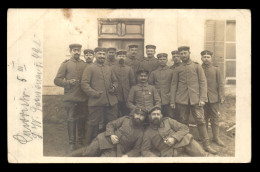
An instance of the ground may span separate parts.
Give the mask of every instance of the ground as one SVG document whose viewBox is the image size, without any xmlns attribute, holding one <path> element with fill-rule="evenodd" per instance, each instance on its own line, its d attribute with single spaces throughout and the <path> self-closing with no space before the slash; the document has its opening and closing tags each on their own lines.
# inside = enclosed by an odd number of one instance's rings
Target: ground
<svg viewBox="0 0 260 172">
<path fill-rule="evenodd" d="M 68 152 L 69 146 L 68 142 L 67 125 L 66 118 L 64 109 L 62 106 L 62 96 L 43 96 L 43 150 L 44 156 L 65 156 Z M 222 113 L 221 132 L 220 136 L 223 141 L 227 146 L 223 148 L 218 146 L 211 141 L 212 147 L 218 151 L 217 156 L 224 157 L 230 157 L 235 156 L 235 128 L 229 131 L 225 131 L 235 125 L 235 104 L 236 100 L 234 94 L 227 94 L 225 103 L 222 107 Z M 198 139 L 198 134 L 196 126 L 190 125 L 190 131 L 193 135 L 195 139 Z M 211 128 L 209 126 L 209 137 L 212 138 Z"/>
</svg>

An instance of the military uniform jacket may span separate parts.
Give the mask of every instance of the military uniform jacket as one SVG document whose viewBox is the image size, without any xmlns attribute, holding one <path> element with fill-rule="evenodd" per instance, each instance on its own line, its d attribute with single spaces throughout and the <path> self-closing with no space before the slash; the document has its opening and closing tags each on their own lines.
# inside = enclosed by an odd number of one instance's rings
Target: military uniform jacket
<svg viewBox="0 0 260 172">
<path fill-rule="evenodd" d="M 126 65 L 131 67 L 133 70 L 136 78 L 136 73 L 140 66 L 140 61 L 137 57 L 131 58 L 133 57 L 128 56 L 125 61 L 125 63 Z"/>
<path fill-rule="evenodd" d="M 173 76 L 173 71 L 167 66 L 163 67 L 159 66 L 155 71 L 152 71 L 149 77 L 148 82 L 150 85 L 154 85 L 157 90 L 159 95 L 160 95 L 161 99 L 161 103 L 162 105 L 166 105 L 170 103 L 170 92 L 171 84 Z"/>
<path fill-rule="evenodd" d="M 147 110 L 149 111 L 153 106 L 161 107 L 161 100 L 157 91 L 154 86 L 150 85 L 147 83 L 145 84 L 138 84 L 134 86 L 130 89 L 129 95 L 127 101 L 127 106 L 132 110 L 136 108 L 136 106 L 142 107 Z"/>
<path fill-rule="evenodd" d="M 99 64 L 95 61 L 94 63 L 84 70 L 82 77 L 81 83 L 81 87 L 84 92 L 89 96 L 88 105 L 89 106 L 107 106 L 111 105 L 112 106 L 118 103 L 116 96 L 113 94 L 115 93 L 110 93 L 109 90 L 113 87 L 117 88 L 118 84 L 118 82 L 116 78 L 114 73 L 109 66 L 103 64 Z M 103 92 L 99 97 L 98 95 L 97 91 L 101 91 Z"/>
<path fill-rule="evenodd" d="M 109 122 L 106 127 L 106 132 L 99 134 L 97 137 L 99 144 L 101 150 L 106 149 L 114 148 L 115 146 L 119 146 L 122 154 L 126 154 L 129 156 L 133 157 L 140 156 L 141 146 L 143 135 L 143 131 L 144 131 L 143 127 L 139 127 L 134 125 L 132 119 L 133 121 L 133 118 L 128 116 L 124 116 L 116 120 Z M 111 138 L 110 137 L 111 135 L 115 135 L 119 138 L 119 143 L 116 145 L 112 144 Z"/>
<path fill-rule="evenodd" d="M 219 102 L 221 98 L 224 98 L 224 82 L 223 77 L 218 67 L 211 64 L 207 65 L 203 63 L 202 66 L 203 70 L 204 68 L 205 75 L 207 79 L 207 90 L 208 102 L 210 103 L 214 103 Z"/>
<path fill-rule="evenodd" d="M 141 150 L 142 156 L 146 157 L 165 156 L 173 156 L 173 149 L 175 148 L 179 148 L 185 146 L 189 144 L 192 138 L 192 136 L 189 132 L 189 128 L 185 125 L 180 123 L 173 119 L 166 117 L 164 119 L 163 117 L 161 124 L 159 128 L 154 127 L 151 123 L 144 133 L 144 135 Z M 172 137 L 176 139 L 177 140 L 175 144 L 174 145 L 170 147 L 165 143 L 164 142 L 163 138 L 167 138 L 168 137 Z"/>
<path fill-rule="evenodd" d="M 153 71 L 157 69 L 159 65 L 159 63 L 158 59 L 154 57 L 152 58 L 144 57 L 140 64 L 140 68 L 147 69 L 145 70 L 149 71 L 149 74 Z"/>
<path fill-rule="evenodd" d="M 119 62 L 115 59 L 114 61 L 109 61 L 111 60 L 107 59 L 106 58 L 105 65 L 112 66 L 119 64 L 117 63 Z"/>
<path fill-rule="evenodd" d="M 87 96 L 82 90 L 80 87 L 80 83 L 82 78 L 83 69 L 84 70 L 86 66 L 86 63 L 82 60 L 75 60 L 73 57 L 68 60 L 65 60 L 61 65 L 54 80 L 55 85 L 59 86 L 64 88 L 64 96 L 63 101 L 70 102 L 82 102 L 86 101 L 87 97 Z M 66 80 L 72 80 L 70 79 L 75 79 L 79 81 L 78 84 L 74 85 L 70 85 L 68 81 Z"/>
<path fill-rule="evenodd" d="M 171 92 L 171 103 L 173 104 L 177 103 L 182 104 L 186 104 L 186 105 L 190 102 L 191 105 L 195 105 L 199 103 L 200 100 L 206 102 L 207 102 L 207 83 L 205 75 L 203 70 L 201 66 L 197 63 L 190 60 L 186 63 L 183 63 L 178 67 L 174 69 L 173 76 Z"/>
<path fill-rule="evenodd" d="M 182 64 L 175 65 L 177 64 L 174 64 L 169 68 L 173 70 Z"/>
<path fill-rule="evenodd" d="M 125 102 L 127 102 L 127 98 L 131 87 L 136 84 L 135 79 L 134 73 L 131 67 L 130 67 L 126 65 L 117 64 L 112 67 L 112 69 L 118 81 L 117 95 L 118 101 Z"/>
</svg>

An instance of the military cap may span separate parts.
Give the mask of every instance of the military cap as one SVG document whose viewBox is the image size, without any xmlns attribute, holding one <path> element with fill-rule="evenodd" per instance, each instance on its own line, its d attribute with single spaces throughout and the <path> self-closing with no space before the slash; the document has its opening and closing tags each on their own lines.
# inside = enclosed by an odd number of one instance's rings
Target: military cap
<svg viewBox="0 0 260 172">
<path fill-rule="evenodd" d="M 150 114 L 154 111 L 159 110 L 161 111 L 161 108 L 157 106 L 155 106 L 151 108 L 148 113 Z"/>
<path fill-rule="evenodd" d="M 179 53 L 180 52 L 183 51 L 189 51 L 190 49 L 190 47 L 188 46 L 182 46 L 178 48 Z"/>
<path fill-rule="evenodd" d="M 133 113 L 145 115 L 146 116 L 147 115 L 147 111 L 141 107 L 136 107 L 133 111 Z"/>
<path fill-rule="evenodd" d="M 125 50 L 118 50 L 116 54 L 119 55 L 126 55 L 127 53 L 127 51 Z"/>
<path fill-rule="evenodd" d="M 156 49 L 156 46 L 154 45 L 146 45 L 146 49 Z"/>
<path fill-rule="evenodd" d="M 90 49 L 85 49 L 84 51 L 84 55 L 85 54 L 89 53 L 94 54 L 94 51 Z"/>
<path fill-rule="evenodd" d="M 172 55 L 179 54 L 179 51 L 177 50 L 175 50 L 171 52 Z"/>
<path fill-rule="evenodd" d="M 164 53 L 159 53 L 158 55 L 157 53 L 157 58 L 166 57 L 168 57 L 168 54 Z"/>
<path fill-rule="evenodd" d="M 79 44 L 70 44 L 69 47 L 70 49 L 75 48 L 81 48 L 83 46 Z"/>
<path fill-rule="evenodd" d="M 95 48 L 94 52 L 102 51 L 106 52 L 107 50 L 107 49 L 102 47 L 99 47 Z"/>
<path fill-rule="evenodd" d="M 149 71 L 143 68 L 142 68 L 138 70 L 137 70 L 136 74 L 138 75 L 142 73 L 147 73 L 145 74 L 149 75 Z"/>
<path fill-rule="evenodd" d="M 132 44 L 127 46 L 130 48 L 138 48 L 138 45 Z"/>
<path fill-rule="evenodd" d="M 208 50 L 205 50 L 201 52 L 201 56 L 207 55 L 211 55 L 212 57 L 213 53 L 212 52 Z"/>
<path fill-rule="evenodd" d="M 106 49 L 108 50 L 106 51 L 113 50 L 111 51 L 116 51 L 116 48 L 111 47 Z"/>
</svg>

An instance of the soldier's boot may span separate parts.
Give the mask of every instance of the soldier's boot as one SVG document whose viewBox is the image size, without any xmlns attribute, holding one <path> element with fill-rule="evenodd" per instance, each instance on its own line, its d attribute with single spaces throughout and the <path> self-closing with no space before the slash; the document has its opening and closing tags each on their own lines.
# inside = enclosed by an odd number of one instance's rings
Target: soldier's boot
<svg viewBox="0 0 260 172">
<path fill-rule="evenodd" d="M 219 137 L 219 126 L 218 126 L 214 124 L 210 127 L 212 127 L 213 139 L 213 140 L 216 144 L 220 146 L 225 147 L 225 145 L 221 139 Z"/>
<path fill-rule="evenodd" d="M 76 148 L 75 144 L 76 142 L 76 121 L 69 121 L 68 124 L 68 131 L 69 139 L 70 151 L 74 151 Z"/>
<path fill-rule="evenodd" d="M 205 118 L 206 124 L 205 122 L 207 132 L 208 134 L 208 118 Z M 202 139 L 199 135 L 198 141 L 203 141 L 203 137 Z"/>
<path fill-rule="evenodd" d="M 207 134 L 206 126 L 203 124 L 199 124 L 197 125 L 200 137 L 201 139 L 202 137 L 202 141 L 204 150 L 212 154 L 216 154 L 218 152 L 212 148 L 209 143 L 208 132 Z"/>
<path fill-rule="evenodd" d="M 79 119 L 77 122 L 77 127 L 78 137 L 78 141 L 77 139 L 78 143 L 78 148 L 80 148 L 84 146 L 85 132 L 85 119 Z"/>
</svg>

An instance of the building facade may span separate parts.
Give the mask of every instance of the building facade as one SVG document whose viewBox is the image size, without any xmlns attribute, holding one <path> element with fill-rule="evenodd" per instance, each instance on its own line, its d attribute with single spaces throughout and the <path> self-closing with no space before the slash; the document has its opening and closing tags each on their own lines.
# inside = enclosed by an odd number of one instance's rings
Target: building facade
<svg viewBox="0 0 260 172">
<path fill-rule="evenodd" d="M 115 47 L 119 49 L 126 49 L 128 45 L 133 43 L 138 44 L 140 48 L 138 52 L 139 56 L 146 56 L 144 47 L 148 44 L 153 44 L 157 46 L 156 53 L 166 52 L 171 58 L 171 51 L 176 50 L 179 46 L 186 45 L 190 46 L 191 55 L 191 59 L 201 63 L 201 59 L 200 52 L 205 49 L 213 51 L 214 55 L 214 63 L 221 67 L 226 80 L 226 84 L 236 84 L 236 19 L 235 14 L 230 13 L 230 15 L 221 13 L 217 10 L 210 15 L 203 12 L 197 13 L 192 10 L 188 11 L 176 10 L 130 10 L 99 10 L 90 9 L 92 10 L 73 9 L 68 11 L 64 10 L 58 10 L 50 11 L 44 18 L 44 62 L 43 95 L 56 95 L 63 94 L 63 89 L 54 85 L 53 80 L 60 65 L 65 60 L 70 58 L 68 45 L 72 43 L 78 43 L 82 44 L 82 51 L 86 48 L 93 49 L 98 46 L 111 47 Z M 169 66 L 173 63 L 169 57 Z M 83 52 L 80 57 L 83 59 Z M 55 18 L 51 17 L 55 14 Z"/>
</svg>

